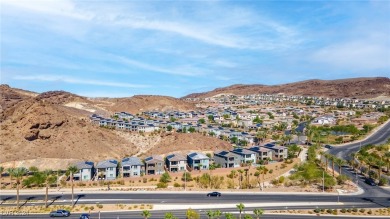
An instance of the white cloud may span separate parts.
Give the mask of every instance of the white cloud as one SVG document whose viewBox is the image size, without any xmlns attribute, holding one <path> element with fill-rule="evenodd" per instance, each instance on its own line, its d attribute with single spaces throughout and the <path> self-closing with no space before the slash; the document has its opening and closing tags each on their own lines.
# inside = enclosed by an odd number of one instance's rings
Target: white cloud
<svg viewBox="0 0 390 219">
<path fill-rule="evenodd" d="M 73 84 L 81 84 L 90 85 L 103 86 L 114 87 L 133 88 L 145 88 L 150 87 L 149 85 L 135 84 L 119 82 L 101 81 L 88 79 L 78 78 L 66 76 L 56 75 L 57 76 L 49 75 L 31 75 L 27 76 L 20 75 L 12 77 L 12 79 L 17 80 L 42 81 L 40 82 L 61 82 Z"/>
<path fill-rule="evenodd" d="M 368 40 L 352 40 L 348 42 L 340 43 L 332 45 L 322 48 L 313 54 L 312 57 L 316 62 L 321 62 L 333 66 L 341 68 L 345 68 L 353 70 L 370 70 L 385 69 L 390 70 L 390 40 L 384 41 L 366 39 Z"/>
<path fill-rule="evenodd" d="M 110 55 L 113 57 L 113 61 L 118 61 L 124 64 L 125 64 L 136 67 L 146 70 L 150 70 L 151 71 L 164 73 L 168 74 L 186 76 L 197 76 L 202 75 L 205 73 L 203 71 L 194 67 L 190 66 L 180 66 L 173 68 L 165 68 L 141 62 L 121 56 L 115 55 Z"/>
</svg>

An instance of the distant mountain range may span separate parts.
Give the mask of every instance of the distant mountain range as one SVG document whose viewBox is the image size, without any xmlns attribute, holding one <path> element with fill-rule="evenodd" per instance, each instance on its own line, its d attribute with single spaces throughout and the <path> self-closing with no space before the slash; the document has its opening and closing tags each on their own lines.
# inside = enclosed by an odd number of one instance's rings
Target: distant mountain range
<svg viewBox="0 0 390 219">
<path fill-rule="evenodd" d="M 381 97 L 386 98 L 390 98 L 390 79 L 387 77 L 373 77 L 369 78 L 355 78 L 335 80 L 309 80 L 292 83 L 277 85 L 268 85 L 254 84 L 250 85 L 238 84 L 213 90 L 207 92 L 190 94 L 182 98 L 202 98 L 211 97 L 220 94 L 233 94 L 237 95 L 260 94 L 280 94 L 293 95 L 316 96 L 340 98 L 344 97 L 353 98 L 376 98 Z"/>
</svg>

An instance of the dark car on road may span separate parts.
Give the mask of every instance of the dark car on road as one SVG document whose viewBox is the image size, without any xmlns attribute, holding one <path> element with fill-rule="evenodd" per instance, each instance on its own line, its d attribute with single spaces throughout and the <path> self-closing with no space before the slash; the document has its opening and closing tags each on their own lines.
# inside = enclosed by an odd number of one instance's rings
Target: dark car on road
<svg viewBox="0 0 390 219">
<path fill-rule="evenodd" d="M 212 193 L 208 193 L 207 196 L 210 197 L 220 197 L 221 195 L 221 193 L 217 192 L 210 192 Z"/>
<path fill-rule="evenodd" d="M 365 181 L 365 183 L 371 186 L 375 186 L 378 185 L 374 182 L 376 181 L 371 178 L 366 178 Z"/>
<path fill-rule="evenodd" d="M 332 149 L 333 147 L 330 145 L 325 145 L 324 147 L 328 149 Z"/>
<path fill-rule="evenodd" d="M 54 211 L 50 212 L 50 217 L 68 217 L 70 216 L 70 212 L 66 210 L 56 210 L 58 211 Z"/>
<path fill-rule="evenodd" d="M 91 216 L 88 214 L 83 214 L 78 218 L 81 219 L 91 219 Z"/>
</svg>

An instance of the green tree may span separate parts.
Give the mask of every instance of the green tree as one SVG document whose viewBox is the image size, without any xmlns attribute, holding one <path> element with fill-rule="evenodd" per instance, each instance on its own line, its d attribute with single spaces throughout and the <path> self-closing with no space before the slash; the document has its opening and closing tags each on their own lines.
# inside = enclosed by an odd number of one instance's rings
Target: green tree
<svg viewBox="0 0 390 219">
<path fill-rule="evenodd" d="M 186 219 L 200 219 L 200 216 L 198 212 L 190 208 L 186 211 Z"/>
<path fill-rule="evenodd" d="M 15 178 L 16 182 L 17 196 L 17 206 L 18 210 L 20 208 L 19 201 L 19 194 L 20 184 L 23 179 L 24 175 L 28 174 L 27 173 L 27 169 L 22 167 L 18 167 L 20 168 L 11 168 L 7 169 L 8 174 L 13 178 Z"/>
<path fill-rule="evenodd" d="M 187 172 L 184 172 L 181 179 L 183 181 L 188 181 L 186 182 L 191 181 L 193 180 L 191 176 L 191 173 Z"/>
<path fill-rule="evenodd" d="M 214 219 L 215 216 L 215 212 L 212 210 L 208 210 L 206 213 L 207 217 L 210 219 Z"/>
<path fill-rule="evenodd" d="M 179 219 L 172 214 L 174 213 L 169 212 L 167 213 L 165 213 L 164 218 L 165 219 Z"/>
<path fill-rule="evenodd" d="M 74 174 L 75 173 L 79 171 L 77 167 L 75 166 L 69 166 L 67 170 L 67 171 L 70 175 L 71 186 L 72 198 L 72 205 L 73 207 L 75 203 L 74 200 Z"/>
<path fill-rule="evenodd" d="M 150 212 L 151 211 L 145 210 L 143 210 L 141 216 L 145 218 L 143 219 L 147 219 L 151 217 L 152 216 Z"/>
<path fill-rule="evenodd" d="M 265 186 L 265 176 L 268 172 L 269 170 L 264 166 L 260 166 L 256 168 L 257 170 L 258 171 L 259 171 L 262 176 L 263 182 L 263 189 Z"/>
<path fill-rule="evenodd" d="M 190 127 L 188 130 L 188 132 L 193 133 L 196 131 L 194 127 Z"/>
<path fill-rule="evenodd" d="M 242 212 L 245 208 L 245 205 L 242 203 L 237 204 L 236 206 L 239 211 L 239 218 L 241 219 L 242 217 Z"/>
<path fill-rule="evenodd" d="M 160 177 L 159 181 L 163 183 L 167 183 L 171 181 L 171 179 L 170 175 L 166 172 L 164 173 L 160 176 Z"/>
<path fill-rule="evenodd" d="M 173 127 L 170 125 L 167 126 L 167 131 L 172 131 Z"/>
<path fill-rule="evenodd" d="M 254 209 L 253 213 L 255 214 L 257 219 L 259 219 L 261 215 L 265 214 L 264 213 L 264 210 L 262 209 Z"/>
<path fill-rule="evenodd" d="M 244 217 L 244 219 L 253 219 L 253 217 L 251 215 L 247 214 L 245 214 Z"/>
<path fill-rule="evenodd" d="M 0 166 L 0 182 L 2 182 L 2 175 L 4 171 L 4 167 L 2 166 Z"/>
<path fill-rule="evenodd" d="M 217 219 L 221 219 L 220 218 L 222 214 L 223 213 L 219 210 L 215 210 L 214 213 L 214 214 Z"/>
<path fill-rule="evenodd" d="M 206 122 L 204 118 L 202 118 L 198 120 L 198 123 L 202 124 L 206 124 L 204 123 Z"/>
<path fill-rule="evenodd" d="M 38 167 L 34 166 L 31 166 L 31 168 L 30 166 L 28 170 L 33 173 L 38 172 L 39 172 L 39 171 Z"/>
<path fill-rule="evenodd" d="M 45 170 L 47 171 L 43 171 L 42 173 L 45 184 L 45 206 L 47 209 L 48 205 L 48 190 L 50 185 L 55 183 L 57 181 L 57 177 L 55 176 L 51 170 Z"/>
<path fill-rule="evenodd" d="M 342 172 L 341 174 L 342 168 L 342 166 L 346 164 L 346 161 L 342 159 L 338 158 L 335 158 L 334 162 L 335 162 L 339 169 L 339 173 L 341 176 Z"/>
<path fill-rule="evenodd" d="M 214 122 L 214 116 L 213 115 L 209 115 L 208 118 L 209 122 Z"/>
<path fill-rule="evenodd" d="M 225 213 L 225 218 L 228 219 L 235 219 L 234 215 L 231 213 Z"/>
</svg>

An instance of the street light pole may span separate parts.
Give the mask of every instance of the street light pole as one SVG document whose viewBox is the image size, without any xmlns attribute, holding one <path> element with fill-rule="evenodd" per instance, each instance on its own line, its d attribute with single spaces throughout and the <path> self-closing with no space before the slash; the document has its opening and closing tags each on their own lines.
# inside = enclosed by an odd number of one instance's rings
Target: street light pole
<svg viewBox="0 0 390 219">
<path fill-rule="evenodd" d="M 187 171 L 185 167 L 185 176 L 184 174 L 185 182 L 185 186 L 184 187 L 186 192 L 186 183 L 187 173 L 186 175 Z"/>
<path fill-rule="evenodd" d="M 324 194 L 324 170 L 323 173 L 323 178 L 322 180 L 323 184 L 322 191 Z"/>
</svg>

